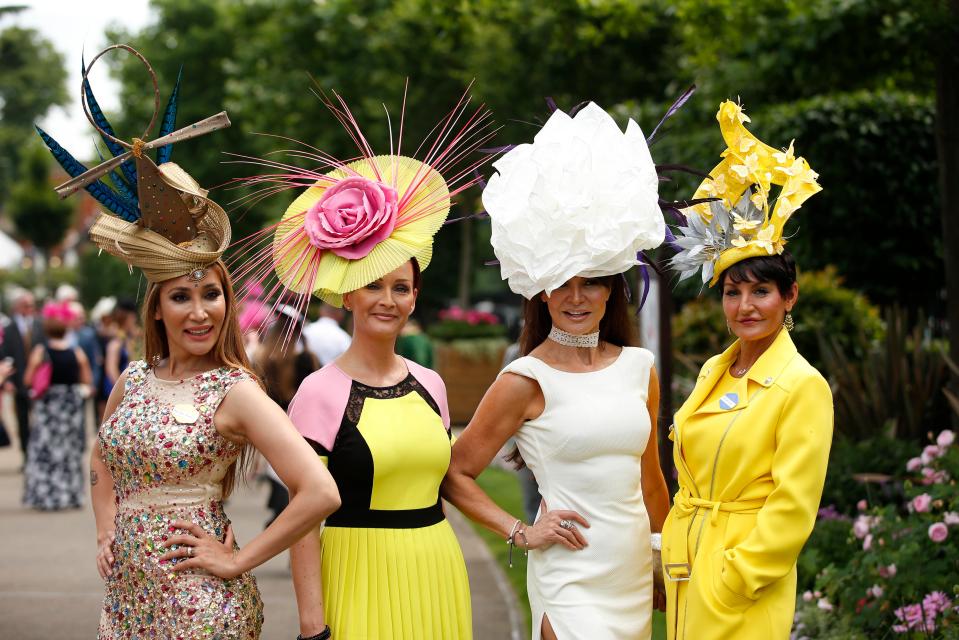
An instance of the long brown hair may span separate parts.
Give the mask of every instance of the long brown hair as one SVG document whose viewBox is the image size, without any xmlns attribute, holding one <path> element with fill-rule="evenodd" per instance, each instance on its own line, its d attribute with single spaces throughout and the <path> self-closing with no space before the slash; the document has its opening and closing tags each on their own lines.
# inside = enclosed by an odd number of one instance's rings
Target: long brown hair
<svg viewBox="0 0 959 640">
<path fill-rule="evenodd" d="M 629 311 L 626 287 L 626 281 L 617 274 L 596 279 L 609 290 L 610 294 L 603 317 L 600 322 L 600 340 L 620 347 L 631 346 L 638 346 L 637 332 Z M 539 295 L 524 301 L 524 322 L 519 341 L 521 355 L 527 355 L 546 340 L 552 326 L 552 321 L 546 304 Z M 525 463 L 517 447 L 515 446 L 504 458 L 518 469 L 524 467 Z"/>
<path fill-rule="evenodd" d="M 252 369 L 247 356 L 237 318 L 237 304 L 231 276 L 224 263 L 219 260 L 209 267 L 215 270 L 220 277 L 225 298 L 226 312 L 221 330 L 213 350 L 214 357 L 220 366 L 243 370 L 249 374 L 262 386 L 260 379 Z M 170 355 L 168 338 L 163 321 L 155 318 L 159 306 L 162 283 L 151 283 L 147 289 L 142 315 L 145 357 L 147 362 L 153 364 Z M 229 497 L 238 479 L 243 476 L 252 463 L 252 447 L 246 444 L 237 460 L 231 465 L 223 479 L 223 498 Z"/>
<path fill-rule="evenodd" d="M 272 324 L 255 352 L 253 365 L 262 378 L 267 394 L 285 411 L 296 393 L 305 375 L 320 368 L 319 360 L 309 350 L 302 332 L 302 323 L 294 321 L 288 323 L 280 319 Z M 296 341 L 300 343 L 303 351 L 297 352 L 295 344 L 286 342 L 291 335 L 296 337 Z"/>
<path fill-rule="evenodd" d="M 638 346 L 636 330 L 629 311 L 625 283 L 619 275 L 596 278 L 604 286 L 610 290 L 610 296 L 607 302 L 604 315 L 600 322 L 600 340 L 618 346 Z M 527 355 L 540 344 L 546 340 L 552 326 L 552 322 L 547 305 L 538 294 L 532 299 L 524 301 L 524 324 L 519 341 L 521 355 Z"/>
</svg>

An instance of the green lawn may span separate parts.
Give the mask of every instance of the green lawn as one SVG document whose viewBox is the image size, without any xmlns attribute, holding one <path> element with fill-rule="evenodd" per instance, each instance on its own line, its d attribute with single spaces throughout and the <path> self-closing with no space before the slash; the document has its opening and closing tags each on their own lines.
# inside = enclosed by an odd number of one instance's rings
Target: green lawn
<svg viewBox="0 0 959 640">
<path fill-rule="evenodd" d="M 526 587 L 526 559 L 520 550 L 514 550 L 513 559 L 513 569 L 509 568 L 507 563 L 508 547 L 501 538 L 482 527 L 474 524 L 474 528 L 486 542 L 495 558 L 499 561 L 519 599 L 519 606 L 526 623 L 526 629 L 530 629 L 530 613 Z M 512 514 L 522 514 L 521 492 L 518 480 L 514 473 L 493 467 L 486 469 L 478 479 L 478 483 L 495 502 Z M 653 640 L 664 640 L 666 635 L 664 614 L 654 611 L 653 628 Z"/>
</svg>

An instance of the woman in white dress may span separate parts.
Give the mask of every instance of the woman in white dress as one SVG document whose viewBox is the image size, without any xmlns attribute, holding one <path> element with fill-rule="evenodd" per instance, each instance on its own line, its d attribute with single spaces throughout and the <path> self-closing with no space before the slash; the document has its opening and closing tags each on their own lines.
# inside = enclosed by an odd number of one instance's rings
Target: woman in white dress
<svg viewBox="0 0 959 640">
<path fill-rule="evenodd" d="M 529 553 L 528 580 L 534 640 L 569 640 L 586 637 L 597 640 L 645 640 L 651 637 L 652 606 L 665 607 L 663 591 L 655 588 L 651 532 L 659 533 L 669 508 L 668 491 L 659 462 L 656 428 L 660 390 L 651 352 L 637 347 L 623 279 L 618 275 L 638 263 L 638 252 L 662 243 L 665 224 L 658 204 L 656 172 L 640 129 L 632 121 L 624 134 L 603 110 L 591 103 L 573 118 L 557 110 L 531 145 L 519 145 L 500 159 L 482 198 L 492 220 L 492 244 L 511 289 L 527 297 L 520 357 L 505 368 L 484 397 L 471 422 L 454 445 L 451 465 L 443 486 L 443 495 L 466 515 Z M 532 470 L 544 499 L 536 522 L 529 525 L 498 507 L 475 481 L 511 436 L 516 440 L 519 458 Z"/>
</svg>

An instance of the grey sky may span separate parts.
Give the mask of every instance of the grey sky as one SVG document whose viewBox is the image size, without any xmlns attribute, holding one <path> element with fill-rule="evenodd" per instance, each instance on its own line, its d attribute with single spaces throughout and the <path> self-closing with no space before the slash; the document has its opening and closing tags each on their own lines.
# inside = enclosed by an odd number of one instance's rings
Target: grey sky
<svg viewBox="0 0 959 640">
<path fill-rule="evenodd" d="M 81 157 L 88 155 L 95 132 L 84 116 L 79 102 L 81 54 L 85 51 L 88 60 L 107 44 L 104 32 L 113 23 L 137 30 L 149 21 L 150 13 L 147 0 L 10 0 L 9 4 L 24 4 L 30 7 L 16 16 L 5 18 L 0 27 L 12 24 L 35 28 L 45 35 L 64 56 L 68 70 L 68 90 L 71 101 L 65 108 L 55 108 L 39 124 L 66 148 Z M 108 76 L 105 65 L 97 64 L 90 76 L 101 106 L 108 111 L 116 108 L 118 87 Z"/>
</svg>

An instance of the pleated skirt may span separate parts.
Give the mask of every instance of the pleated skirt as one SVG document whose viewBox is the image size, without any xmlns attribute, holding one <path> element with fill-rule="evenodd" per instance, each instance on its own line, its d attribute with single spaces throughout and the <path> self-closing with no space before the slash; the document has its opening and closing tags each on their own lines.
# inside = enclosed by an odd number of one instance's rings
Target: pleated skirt
<svg viewBox="0 0 959 640">
<path fill-rule="evenodd" d="M 446 520 L 431 526 L 407 529 L 325 527 L 322 534 L 322 574 L 326 620 L 334 638 L 357 640 L 469 640 L 472 636 L 470 592 L 464 559 L 457 539 Z"/>
</svg>

